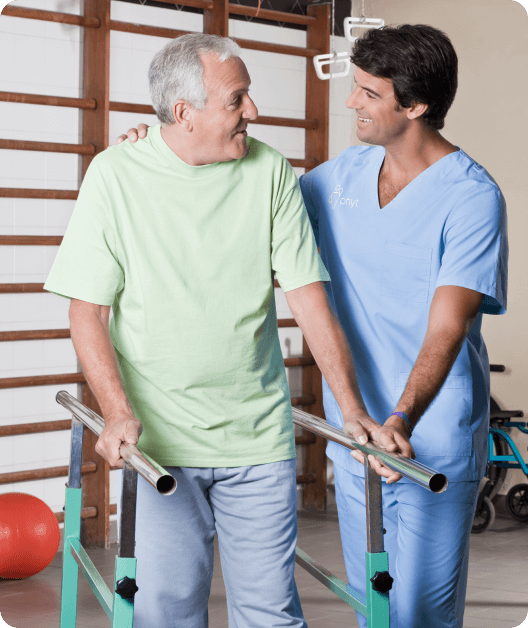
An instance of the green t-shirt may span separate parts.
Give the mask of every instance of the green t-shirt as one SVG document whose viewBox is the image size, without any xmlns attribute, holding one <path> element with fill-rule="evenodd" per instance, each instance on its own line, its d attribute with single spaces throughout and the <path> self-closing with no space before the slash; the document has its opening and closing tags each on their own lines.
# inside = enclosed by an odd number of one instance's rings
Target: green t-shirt
<svg viewBox="0 0 528 628">
<path fill-rule="evenodd" d="M 136 415 L 144 427 L 138 446 L 164 466 L 231 467 L 267 463 L 295 457 L 295 450 L 289 391 L 278 337 L 272 269 L 285 292 L 329 277 L 318 254 L 296 176 L 286 160 L 275 149 L 248 137 L 249 155 L 239 160 L 192 167 L 177 157 L 161 137 L 160 126 L 154 126 L 144 140 L 112 146 L 94 159 L 83 181 L 73 215 L 44 289 L 64 296 L 114 308 L 110 331 L 126 393 Z"/>
</svg>

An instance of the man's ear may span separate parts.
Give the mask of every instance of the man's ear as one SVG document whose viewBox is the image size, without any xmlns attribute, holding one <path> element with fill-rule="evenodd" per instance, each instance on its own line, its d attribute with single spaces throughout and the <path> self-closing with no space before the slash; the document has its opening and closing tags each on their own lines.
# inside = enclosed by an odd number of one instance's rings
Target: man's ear
<svg viewBox="0 0 528 628">
<path fill-rule="evenodd" d="M 180 128 L 187 131 L 192 131 L 193 127 L 193 118 L 192 114 L 193 110 L 186 101 L 182 100 L 177 100 L 174 105 L 174 116 L 176 124 L 180 125 Z"/>
<path fill-rule="evenodd" d="M 418 118 L 424 114 L 428 110 L 428 105 L 424 103 L 413 103 L 408 110 L 407 115 L 408 119 L 412 120 Z"/>
</svg>

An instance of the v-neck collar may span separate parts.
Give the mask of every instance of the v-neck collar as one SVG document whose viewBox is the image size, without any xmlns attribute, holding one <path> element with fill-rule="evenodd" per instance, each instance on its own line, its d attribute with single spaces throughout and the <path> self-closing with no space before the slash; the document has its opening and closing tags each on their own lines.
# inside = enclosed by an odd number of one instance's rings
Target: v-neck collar
<svg viewBox="0 0 528 628">
<path fill-rule="evenodd" d="M 448 154 L 441 158 L 424 170 L 411 181 L 387 204 L 382 208 L 380 204 L 379 193 L 379 177 L 385 158 L 385 149 L 381 149 L 378 161 L 373 169 L 374 177 L 373 185 L 374 191 L 375 206 L 378 211 L 384 211 L 393 206 L 408 194 L 408 190 L 413 188 L 419 182 L 435 173 L 435 176 L 439 176 L 445 177 L 452 169 L 456 163 L 456 158 L 465 153 L 457 146 L 458 150 Z M 448 159 L 452 156 L 455 156 L 455 159 Z"/>
</svg>

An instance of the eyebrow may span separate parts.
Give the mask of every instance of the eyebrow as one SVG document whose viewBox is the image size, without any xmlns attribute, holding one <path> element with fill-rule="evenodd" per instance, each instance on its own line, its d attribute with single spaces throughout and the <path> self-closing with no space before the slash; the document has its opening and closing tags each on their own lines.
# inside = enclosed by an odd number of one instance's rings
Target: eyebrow
<svg viewBox="0 0 528 628">
<path fill-rule="evenodd" d="M 367 87 L 362 87 L 364 86 L 359 85 L 363 90 L 371 93 L 379 98 L 382 98 L 382 96 L 371 89 Z M 355 84 L 358 85 L 357 81 L 356 80 L 354 76 L 354 80 L 353 78 Z"/>
<path fill-rule="evenodd" d="M 241 88 L 230 93 L 229 99 L 230 98 L 232 98 L 241 93 L 248 92 L 251 85 L 251 83 L 249 83 L 247 87 L 243 88 Z"/>
</svg>

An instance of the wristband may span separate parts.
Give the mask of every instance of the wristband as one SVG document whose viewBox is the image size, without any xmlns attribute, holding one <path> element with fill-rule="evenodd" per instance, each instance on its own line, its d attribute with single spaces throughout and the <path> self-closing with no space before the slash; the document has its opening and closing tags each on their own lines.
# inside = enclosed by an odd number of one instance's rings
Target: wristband
<svg viewBox="0 0 528 628">
<path fill-rule="evenodd" d="M 399 412 L 394 412 L 389 416 L 397 416 L 403 419 L 409 429 L 411 434 L 412 434 L 413 430 L 413 427 L 409 418 L 404 412 L 401 412 L 397 411 Z"/>
</svg>

